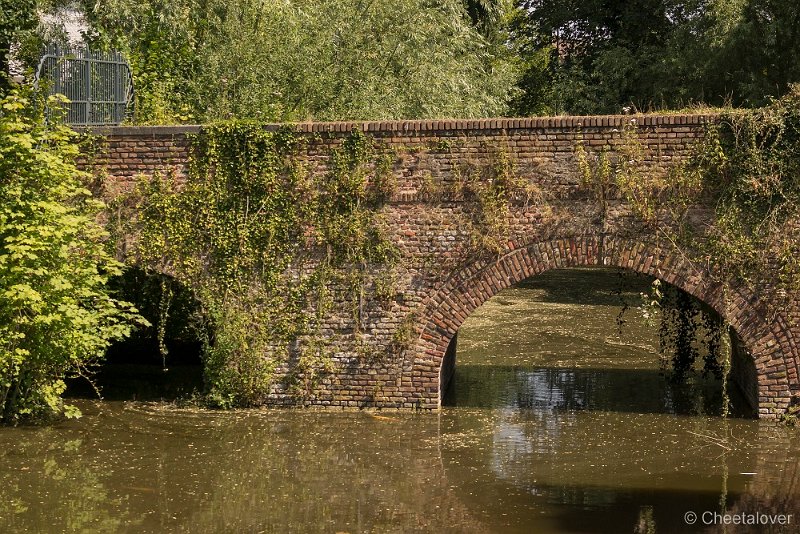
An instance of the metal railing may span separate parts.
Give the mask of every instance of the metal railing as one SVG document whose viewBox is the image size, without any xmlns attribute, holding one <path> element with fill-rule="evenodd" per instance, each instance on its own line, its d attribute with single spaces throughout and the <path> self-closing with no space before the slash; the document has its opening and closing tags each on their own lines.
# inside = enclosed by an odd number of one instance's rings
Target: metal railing
<svg viewBox="0 0 800 534">
<path fill-rule="evenodd" d="M 48 47 L 41 58 L 36 73 L 35 84 L 50 94 L 63 94 L 70 100 L 66 107 L 65 120 L 68 124 L 84 126 L 95 125 L 112 125 L 119 124 L 132 114 L 134 89 L 130 66 L 118 51 L 98 52 L 85 49 L 65 49 L 57 47 Z"/>
</svg>

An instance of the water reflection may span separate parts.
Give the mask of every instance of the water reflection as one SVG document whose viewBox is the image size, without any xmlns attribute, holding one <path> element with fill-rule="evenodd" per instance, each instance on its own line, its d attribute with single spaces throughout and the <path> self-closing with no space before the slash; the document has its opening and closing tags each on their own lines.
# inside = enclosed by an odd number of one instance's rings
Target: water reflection
<svg viewBox="0 0 800 534">
<path fill-rule="evenodd" d="M 658 369 L 562 369 L 491 365 L 459 365 L 456 375 L 445 399 L 445 404 L 449 406 L 480 408 L 498 408 L 509 407 L 541 411 L 559 411 L 600 410 L 645 413 L 666 413 L 686 415 L 718 415 L 722 408 L 722 391 L 719 382 L 700 380 L 687 384 L 677 384 L 665 379 Z M 733 389 L 734 407 L 746 412 L 746 408 Z"/>
<path fill-rule="evenodd" d="M 633 532 L 637 523 L 655 525 L 658 532 L 684 532 L 683 515 L 687 510 L 773 510 L 797 514 L 799 438 L 794 430 L 754 421 L 615 412 L 522 412 L 516 409 L 454 409 L 438 415 L 342 413 L 287 411 L 221 413 L 168 409 L 149 404 L 85 403 L 86 419 L 46 429 L 4 429 L 0 434 L 2 479 L 0 525 L 3 532 L 407 532 Z M 711 438 L 721 439 L 729 451 L 714 443 Z"/>
<path fill-rule="evenodd" d="M 798 485 L 800 459 L 797 449 L 800 444 L 796 431 L 750 420 L 720 420 L 715 418 L 605 412 L 564 412 L 545 419 L 539 411 L 524 415 L 515 410 L 499 410 L 490 415 L 479 410 L 447 415 L 442 418 L 443 461 L 448 480 L 461 488 L 471 510 L 481 510 L 480 519 L 490 522 L 502 517 L 502 531 L 527 532 L 536 524 L 535 532 L 633 532 L 640 523 L 657 526 L 657 532 L 686 532 L 684 514 L 688 511 L 745 511 L 773 510 L 785 514 L 800 512 Z M 464 454 L 465 443 L 471 451 L 486 451 L 482 454 Z M 774 532 L 797 532 L 793 527 Z"/>
<path fill-rule="evenodd" d="M 617 331 L 613 326 L 618 309 L 601 285 L 582 292 L 581 272 L 571 278 L 561 272 L 538 280 L 538 287 L 511 290 L 482 308 L 460 334 L 456 382 L 442 414 L 381 413 L 280 410 L 221 412 L 176 408 L 154 403 L 78 401 L 86 417 L 47 428 L 0 428 L 0 532 L 572 532 L 700 532 L 708 528 L 684 523 L 686 511 L 793 513 L 800 519 L 800 435 L 797 430 L 755 420 L 718 418 L 719 385 L 699 382 L 687 388 L 673 388 L 657 373 L 649 331 Z M 796 532 L 796 522 L 782 529 L 753 528 L 753 532 Z M 572 293 L 589 293 L 599 303 L 588 305 Z M 566 283 L 570 290 L 560 297 L 555 285 Z M 747 532 L 740 526 L 727 532 Z"/>
<path fill-rule="evenodd" d="M 344 413 L 289 411 L 221 413 L 160 408 L 156 405 L 133 403 L 83 403 L 86 418 L 47 429 L 4 429 L 0 434 L 2 476 L 0 530 L 7 532 L 336 532 L 389 532 L 454 528 L 478 532 L 484 530 L 446 484 L 438 450 L 438 417 L 429 415 Z"/>
<path fill-rule="evenodd" d="M 481 496 L 469 508 L 485 510 L 484 521 L 506 514 L 501 530 L 526 532 L 535 517 L 536 531 L 601 532 L 682 532 L 690 528 L 683 519 L 686 511 L 724 511 L 759 494 L 747 507 L 773 502 L 780 493 L 798 494 L 794 485 L 771 486 L 783 470 L 798 468 L 797 432 L 750 420 L 718 418 L 722 405 L 722 383 L 697 377 L 682 386 L 670 382 L 657 369 L 657 329 L 630 315 L 623 328 L 616 328 L 622 299 L 632 302 L 650 284 L 646 278 L 628 277 L 621 288 L 618 277 L 600 269 L 550 272 L 493 298 L 467 320 L 459 335 L 459 350 L 455 374 L 442 421 L 444 443 L 469 442 L 471 450 L 483 450 L 487 453 L 466 458 L 457 447 L 443 446 L 443 459 L 449 481 L 458 480 L 466 487 L 481 487 Z M 762 469 L 767 447 L 786 457 L 781 468 Z M 730 388 L 734 411 L 744 415 L 750 411 L 734 388 Z M 792 498 L 777 497 L 784 513 L 793 513 Z"/>
</svg>

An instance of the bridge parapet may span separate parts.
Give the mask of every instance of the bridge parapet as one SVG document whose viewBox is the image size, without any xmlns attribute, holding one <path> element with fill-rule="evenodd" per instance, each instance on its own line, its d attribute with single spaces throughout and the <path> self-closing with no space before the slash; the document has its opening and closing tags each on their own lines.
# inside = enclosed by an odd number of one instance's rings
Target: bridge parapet
<svg viewBox="0 0 800 534">
<path fill-rule="evenodd" d="M 518 163 L 523 164 L 527 161 L 541 163 L 560 154 L 572 160 L 576 141 L 583 140 L 587 146 L 597 149 L 614 147 L 623 141 L 621 133 L 624 128 L 635 125 L 643 143 L 654 157 L 667 161 L 675 155 L 684 153 L 702 133 L 705 126 L 716 119 L 716 115 L 634 115 L 580 116 L 462 120 L 439 120 L 314 122 L 262 125 L 267 132 L 288 128 L 300 134 L 317 136 L 309 151 L 309 156 L 320 155 L 314 149 L 336 144 L 355 129 L 369 134 L 387 147 L 408 151 L 415 148 L 446 154 L 449 161 L 455 154 L 477 158 L 487 150 L 487 143 L 501 144 L 513 152 Z M 130 126 L 87 128 L 85 132 L 101 136 L 104 140 L 93 164 L 105 167 L 107 173 L 118 180 L 125 180 L 140 174 L 173 168 L 180 174 L 185 174 L 192 137 L 200 133 L 202 127 L 197 125 L 176 126 Z"/>
</svg>

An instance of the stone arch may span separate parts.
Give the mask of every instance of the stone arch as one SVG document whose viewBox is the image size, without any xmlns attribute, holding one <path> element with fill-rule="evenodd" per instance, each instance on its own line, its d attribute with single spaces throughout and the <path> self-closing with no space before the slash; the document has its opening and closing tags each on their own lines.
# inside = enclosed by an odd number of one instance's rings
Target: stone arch
<svg viewBox="0 0 800 534">
<path fill-rule="evenodd" d="M 537 242 L 518 247 L 513 244 L 499 257 L 478 259 L 457 271 L 423 301 L 417 325 L 417 337 L 411 376 L 416 390 L 426 405 L 441 406 L 441 384 L 446 383 L 452 370 L 443 365 L 451 340 L 467 317 L 482 304 L 500 291 L 529 277 L 551 269 L 584 266 L 621 267 L 658 278 L 687 292 L 716 310 L 733 328 L 741 345 L 751 357 L 756 383 L 749 400 L 756 405 L 760 417 L 773 418 L 784 412 L 798 390 L 797 349 L 790 343 L 791 337 L 786 319 L 780 316 L 768 323 L 766 306 L 755 295 L 743 288 L 729 290 L 726 298 L 721 287 L 683 257 L 642 241 L 613 236 L 588 235 Z"/>
<path fill-rule="evenodd" d="M 157 398 L 162 394 L 167 397 L 176 396 L 180 393 L 190 393 L 190 386 L 202 387 L 202 353 L 203 341 L 199 319 L 201 304 L 192 289 L 165 270 L 154 271 L 143 268 L 140 264 L 126 264 L 122 274 L 113 278 L 108 284 L 118 298 L 132 303 L 143 317 L 150 323 L 150 327 L 138 328 L 128 337 L 117 341 L 108 347 L 100 371 L 105 373 L 110 366 L 116 367 L 115 379 L 106 384 L 118 398 L 125 398 L 127 394 Z M 162 292 L 165 288 L 169 291 L 167 320 L 162 329 L 163 338 L 159 338 L 159 322 L 162 318 Z M 162 353 L 161 348 L 166 348 L 168 353 Z"/>
</svg>

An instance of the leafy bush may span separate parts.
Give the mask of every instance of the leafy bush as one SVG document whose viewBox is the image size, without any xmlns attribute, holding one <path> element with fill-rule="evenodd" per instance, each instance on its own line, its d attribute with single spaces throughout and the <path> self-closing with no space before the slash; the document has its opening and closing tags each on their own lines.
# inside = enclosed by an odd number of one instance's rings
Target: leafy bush
<svg viewBox="0 0 800 534">
<path fill-rule="evenodd" d="M 78 415 L 77 409 L 63 405 L 61 394 L 65 389 L 64 378 L 71 376 L 87 376 L 112 342 L 127 336 L 136 324 L 143 322 L 131 305 L 114 299 L 106 288 L 107 278 L 120 273 L 121 265 L 112 258 L 105 245 L 107 234 L 95 221 L 102 206 L 83 185 L 88 176 L 73 164 L 78 151 L 73 132 L 64 126 L 45 123 L 40 109 L 27 95 L 14 91 L 0 102 L 0 423 L 16 423 L 19 419 L 64 413 L 69 416 Z"/>
</svg>

